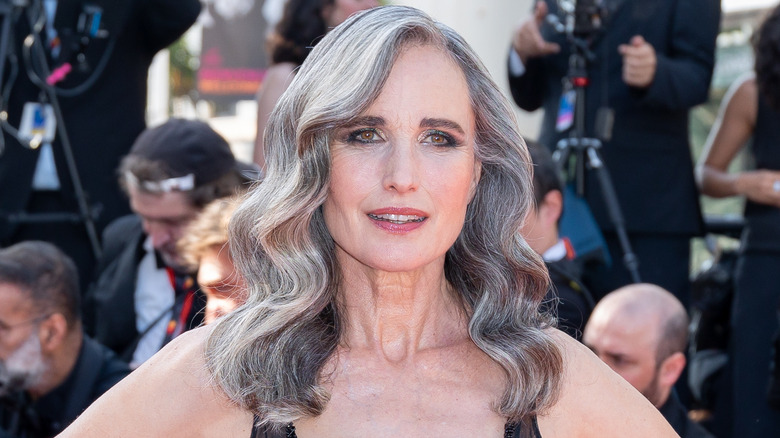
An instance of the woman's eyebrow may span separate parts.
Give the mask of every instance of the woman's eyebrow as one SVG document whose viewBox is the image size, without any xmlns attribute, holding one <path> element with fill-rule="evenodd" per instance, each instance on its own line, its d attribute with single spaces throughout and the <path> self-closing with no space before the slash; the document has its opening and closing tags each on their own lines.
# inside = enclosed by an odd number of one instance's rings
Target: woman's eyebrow
<svg viewBox="0 0 780 438">
<path fill-rule="evenodd" d="M 454 130 L 463 135 L 465 135 L 465 133 L 461 126 L 457 123 L 453 121 L 448 119 L 432 118 L 423 118 L 420 123 L 420 128 L 442 128 Z"/>
<path fill-rule="evenodd" d="M 385 119 L 381 117 L 375 116 L 360 116 L 348 122 L 341 127 L 344 128 L 352 128 L 358 126 L 366 126 L 370 127 L 385 126 Z"/>
</svg>

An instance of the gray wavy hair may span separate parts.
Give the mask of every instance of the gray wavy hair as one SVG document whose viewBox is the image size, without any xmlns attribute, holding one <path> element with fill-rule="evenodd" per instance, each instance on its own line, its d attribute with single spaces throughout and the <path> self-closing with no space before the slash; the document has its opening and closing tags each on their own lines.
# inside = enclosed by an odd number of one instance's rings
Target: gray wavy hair
<svg viewBox="0 0 780 438">
<path fill-rule="evenodd" d="M 327 34 L 311 53 L 271 115 L 265 137 L 268 172 L 264 181 L 253 190 L 231 219 L 230 235 L 234 261 L 248 283 L 250 296 L 245 306 L 220 320 L 206 344 L 207 363 L 216 383 L 233 401 L 258 415 L 262 422 L 274 427 L 322 412 L 330 396 L 322 385 L 324 364 L 332 357 L 340 340 L 344 317 L 337 298 L 341 278 L 333 241 L 325 225 L 320 207 L 327 196 L 330 176 L 330 142 L 335 130 L 359 116 L 379 95 L 397 57 L 407 46 L 424 45 L 439 48 L 453 59 L 465 75 L 476 120 L 476 158 L 482 162 L 482 175 L 459 237 L 445 257 L 445 273 L 470 317 L 469 332 L 473 342 L 505 370 L 506 389 L 494 409 L 510 421 L 523 422 L 554 403 L 562 375 L 562 355 L 547 329 L 553 321 L 537 312 L 549 282 L 543 262 L 524 242 L 518 231 L 533 199 L 531 160 L 516 126 L 514 112 L 472 49 L 455 31 L 410 7 L 390 6 L 369 10 L 354 16 Z"/>
</svg>

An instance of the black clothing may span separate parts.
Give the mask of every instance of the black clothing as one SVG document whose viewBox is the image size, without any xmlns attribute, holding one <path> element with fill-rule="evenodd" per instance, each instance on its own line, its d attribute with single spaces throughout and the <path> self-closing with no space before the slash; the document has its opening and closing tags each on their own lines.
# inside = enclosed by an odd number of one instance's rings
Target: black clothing
<svg viewBox="0 0 780 438">
<path fill-rule="evenodd" d="M 692 236 L 702 231 L 698 194 L 693 175 L 693 165 L 688 140 L 688 112 L 694 106 L 707 100 L 714 61 L 715 40 L 719 29 L 720 9 L 718 0 L 607 0 L 608 18 L 604 28 L 592 41 L 591 48 L 595 59 L 588 63 L 587 75 L 591 82 L 585 90 L 585 135 L 596 137 L 596 118 L 600 106 L 614 108 L 614 124 L 611 140 L 605 141 L 600 151 L 606 168 L 611 176 L 630 239 L 639 233 L 673 236 L 685 242 Z M 546 22 L 540 28 L 543 39 L 560 44 L 561 53 L 527 60 L 523 76 L 508 76 L 514 101 L 525 110 L 545 109 L 539 142 L 554 149 L 558 140 L 570 134 L 556 132 L 556 120 L 563 88 L 562 79 L 568 74 L 570 43 Z M 618 45 L 629 43 L 634 35 L 641 35 L 655 50 L 657 57 L 656 73 L 650 87 L 643 89 L 628 86 L 622 79 L 622 57 L 618 52 Z M 596 177 L 591 173 L 587 175 L 585 197 L 600 228 L 606 231 L 614 230 Z M 646 255 L 637 250 L 640 274 L 655 263 L 652 254 Z M 625 269 L 620 261 L 623 253 L 612 253 L 612 270 L 604 272 L 607 277 Z M 688 254 L 675 254 L 670 250 L 663 255 L 688 269 Z M 556 1 L 546 0 L 549 12 L 556 14 L 558 10 Z M 587 283 L 595 297 L 607 293 Z M 677 296 L 687 295 L 687 290 L 669 289 Z M 673 282 L 688 280 L 686 276 Z"/>
<path fill-rule="evenodd" d="M 559 329 L 581 342 L 584 328 L 594 306 L 594 301 L 589 292 L 579 279 L 579 270 L 574 261 L 566 258 L 553 262 L 546 262 L 551 281 L 551 288 L 548 292 L 543 302 L 543 308 L 551 308 L 557 316 Z"/>
<path fill-rule="evenodd" d="M 116 352 L 124 360 L 130 362 L 140 337 L 136 324 L 135 297 L 138 270 L 138 266 L 145 254 L 143 243 L 146 238 L 139 216 L 129 215 L 116 220 L 106 228 L 103 237 L 103 255 L 96 269 L 96 279 L 87 293 L 84 304 L 84 322 L 85 330 L 100 342 Z M 195 284 L 196 293 L 194 302 L 186 318 L 186 330 L 194 328 L 202 324 L 206 298 Z"/>
<path fill-rule="evenodd" d="M 85 335 L 76 364 L 66 380 L 59 386 L 39 399 L 31 402 L 25 397 L 20 397 L 20 410 L 13 410 L 8 406 L 0 407 L 0 436 L 5 431 L 15 438 L 40 438 L 53 437 L 63 430 L 97 398 L 128 374 L 130 370 L 126 363 L 119 360 L 113 352 L 86 336 Z M 18 418 L 19 426 L 14 432 L 6 429 L 14 417 Z"/>
<path fill-rule="evenodd" d="M 714 438 L 714 436 L 701 426 L 688 418 L 687 411 L 680 402 L 675 392 L 672 390 L 667 401 L 658 409 L 661 413 L 674 429 L 677 434 L 682 438 Z"/>
<path fill-rule="evenodd" d="M 690 298 L 688 291 L 690 286 L 689 271 L 689 264 L 683 260 L 689 260 L 690 250 L 690 243 L 688 238 L 675 235 L 658 234 L 633 233 L 630 237 L 632 248 L 640 257 L 640 273 L 642 281 L 658 285 L 671 292 L 678 298 L 685 308 L 689 308 Z M 622 260 L 623 254 L 617 234 L 613 232 L 604 232 L 604 240 L 609 251 L 613 258 L 611 267 L 600 265 L 595 266 L 588 264 L 584 267 L 582 279 L 593 293 L 594 298 L 597 302 L 607 293 L 632 282 L 629 272 L 623 268 Z"/>
<path fill-rule="evenodd" d="M 284 431 L 275 431 L 262 427 L 254 426 L 250 438 L 297 438 L 294 425 L 292 424 L 288 424 Z M 523 437 L 534 438 L 542 438 L 538 428 L 536 417 L 533 417 L 529 434 L 523 435 L 523 428 L 518 424 L 506 424 L 504 434 L 504 438 L 519 438 Z M 255 416 L 255 423 L 257 419 Z"/>
<path fill-rule="evenodd" d="M 769 369 L 772 357 L 772 336 L 779 328 L 776 310 L 780 300 L 780 221 L 780 208 L 755 203 L 748 200 L 745 207 L 745 224 L 736 273 L 735 295 L 732 310 L 731 350 L 733 354 L 732 374 L 733 420 L 734 436 L 754 437 L 775 436 L 780 429 L 780 412 L 770 408 L 766 400 L 769 383 Z M 750 150 L 757 169 L 780 170 L 780 123 L 780 111 L 773 110 L 766 103 L 763 97 L 759 95 L 756 123 Z"/>
<path fill-rule="evenodd" d="M 121 157 L 128 152 L 135 138 L 145 127 L 148 68 L 155 54 L 176 40 L 195 22 L 201 8 L 199 0 L 117 0 L 105 1 L 91 1 L 103 7 L 102 24 L 108 33 L 108 38 L 91 40 L 84 53 L 86 64 L 73 63 L 73 70 L 57 87 L 63 90 L 59 99 L 77 170 L 92 207 L 100 207 L 100 214 L 96 223 L 98 234 L 112 220 L 130 212 L 127 201 L 120 191 L 115 172 Z M 33 150 L 22 145 L 4 130 L 5 149 L 0 156 L 0 247 L 26 239 L 46 239 L 58 245 L 76 261 L 84 285 L 90 280 L 95 261 L 83 226 L 64 222 L 18 225 L 8 221 L 8 215 L 23 212 L 33 213 L 47 211 L 31 201 L 33 176 L 41 148 Z M 12 51 L 16 53 L 17 69 L 6 63 L 4 87 L 14 69 L 18 72 L 6 100 L 9 124 L 19 128 L 23 105 L 28 102 L 39 102 L 41 91 L 28 77 L 21 47 L 23 40 L 30 30 L 24 13 L 14 24 Z M 63 148 L 58 134 L 52 145 L 55 162 L 61 188 L 53 193 L 59 211 L 77 212 L 77 203 Z M 70 30 L 75 29 L 82 2 L 71 0 L 59 0 L 54 23 L 59 41 L 67 43 Z M 68 59 L 66 44 L 62 44 L 56 59 L 48 41 L 50 35 L 44 29 L 41 38 L 51 69 Z M 66 94 L 91 81 L 91 74 L 98 71 L 94 84 L 73 96 Z M 89 65 L 88 71 L 82 71 L 79 65 Z M 40 74 L 40 66 L 33 62 Z"/>
</svg>

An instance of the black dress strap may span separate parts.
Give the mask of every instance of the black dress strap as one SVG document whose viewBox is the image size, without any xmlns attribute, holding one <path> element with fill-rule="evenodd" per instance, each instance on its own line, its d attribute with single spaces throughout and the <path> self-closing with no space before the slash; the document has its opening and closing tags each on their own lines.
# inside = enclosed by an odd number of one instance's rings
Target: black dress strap
<svg viewBox="0 0 780 438">
<path fill-rule="evenodd" d="M 259 420 L 258 416 L 256 414 L 253 418 L 253 426 L 250 438 L 297 438 L 294 425 L 290 423 L 286 426 L 284 430 L 279 431 L 267 428 L 258 424 Z"/>
<path fill-rule="evenodd" d="M 287 425 L 284 431 L 277 431 L 269 430 L 265 427 L 257 425 L 258 417 L 255 415 L 251 436 L 251 438 L 297 438 L 295 427 L 291 422 Z M 541 438 L 541 435 L 538 426 L 536 417 L 534 416 L 531 422 L 531 435 L 522 435 L 522 426 L 518 423 L 507 423 L 505 427 L 504 438 L 523 438 L 527 437 L 532 438 Z"/>
<path fill-rule="evenodd" d="M 504 438 L 541 438 L 541 434 L 539 430 L 536 416 L 532 416 L 530 423 L 530 430 L 524 431 L 522 423 L 506 423 L 505 429 Z"/>
</svg>

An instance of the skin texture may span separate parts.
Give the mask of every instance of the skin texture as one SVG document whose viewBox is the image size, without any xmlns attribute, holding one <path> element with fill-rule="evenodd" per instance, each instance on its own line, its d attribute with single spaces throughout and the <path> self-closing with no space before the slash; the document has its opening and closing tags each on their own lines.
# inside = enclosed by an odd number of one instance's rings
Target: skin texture
<svg viewBox="0 0 780 438">
<path fill-rule="evenodd" d="M 204 318 L 206 325 L 214 322 L 217 318 L 230 312 L 245 301 L 245 284 L 237 273 L 230 257 L 228 248 L 216 245 L 208 248 L 201 254 L 197 277 L 197 282 L 207 299 Z"/>
<path fill-rule="evenodd" d="M 176 268 L 183 265 L 177 247 L 177 242 L 181 237 L 187 225 L 197 214 L 200 210 L 190 203 L 185 194 L 176 191 L 157 194 L 143 192 L 134 187 L 130 186 L 128 190 L 131 208 L 134 213 L 140 216 L 145 233 L 152 239 L 153 246 L 161 255 L 166 265 Z"/>
<path fill-rule="evenodd" d="M 780 181 L 780 172 L 771 170 L 761 169 L 729 173 L 728 167 L 738 153 L 745 147 L 755 128 L 758 104 L 758 91 L 755 79 L 752 75 L 743 78 L 735 83 L 725 97 L 715 124 L 708 139 L 697 167 L 697 181 L 703 194 L 714 197 L 724 197 L 742 195 L 755 202 L 780 207 L 780 192 L 773 190 L 774 181 Z"/>
<path fill-rule="evenodd" d="M 463 225 L 464 212 L 480 176 L 481 166 L 474 156 L 474 120 L 463 75 L 440 50 L 427 46 L 407 48 L 399 57 L 381 93 L 354 126 L 345 127 L 333 145 L 330 193 L 322 210 L 336 245 L 342 280 L 338 297 L 345 312 L 344 334 L 336 352 L 324 369 L 323 382 L 331 397 L 321 415 L 295 421 L 298 437 L 391 437 L 404 436 L 501 437 L 506 420 L 492 409 L 504 389 L 504 372 L 472 343 L 467 331 L 468 318 L 443 275 L 444 255 Z M 203 348 L 209 326 L 181 335 L 92 406 L 62 436 L 244 436 L 250 435 L 251 415 L 230 404 L 209 382 L 204 368 Z M 677 436 L 649 403 L 580 344 L 560 332 L 553 331 L 565 359 L 564 389 L 556 405 L 538 419 L 544 437 L 670 437 Z M 388 207 L 414 208 L 426 219 L 421 223 L 391 227 L 367 214 Z M 450 136 L 457 139 L 458 147 L 442 141 Z M 620 410 L 632 415 L 613 415 Z"/>
</svg>

